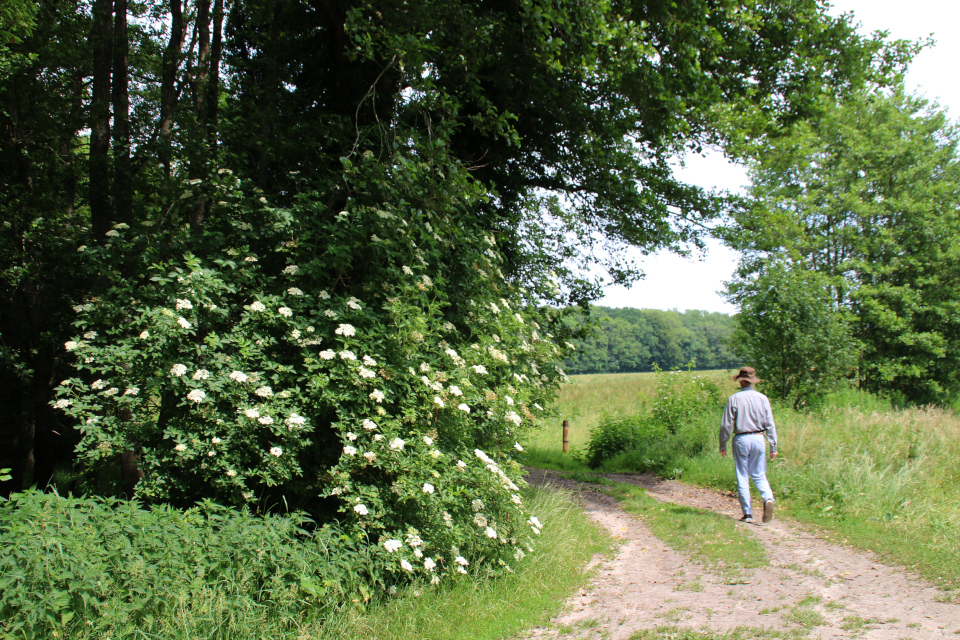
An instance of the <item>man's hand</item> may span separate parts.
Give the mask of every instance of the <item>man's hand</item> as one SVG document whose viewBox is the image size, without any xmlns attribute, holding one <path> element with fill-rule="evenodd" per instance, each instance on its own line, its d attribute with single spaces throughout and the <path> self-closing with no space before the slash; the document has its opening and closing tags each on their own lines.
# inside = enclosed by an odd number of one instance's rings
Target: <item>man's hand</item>
<svg viewBox="0 0 960 640">
<path fill-rule="evenodd" d="M 719 452 L 722 457 L 726 457 L 727 453 L 726 450 L 720 450 Z"/>
<path fill-rule="evenodd" d="M 771 461 L 777 458 L 778 452 L 772 452 L 770 455 L 770 459 Z"/>
</svg>

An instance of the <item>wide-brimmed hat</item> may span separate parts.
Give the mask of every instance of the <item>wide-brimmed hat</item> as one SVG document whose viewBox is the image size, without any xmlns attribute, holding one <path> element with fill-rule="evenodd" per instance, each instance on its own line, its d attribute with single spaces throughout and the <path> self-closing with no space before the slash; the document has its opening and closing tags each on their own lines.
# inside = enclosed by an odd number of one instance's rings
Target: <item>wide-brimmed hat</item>
<svg viewBox="0 0 960 640">
<path fill-rule="evenodd" d="M 756 376 L 755 368 L 749 367 L 742 367 L 737 375 L 736 374 L 733 378 L 734 381 L 744 380 L 753 383 L 757 383 L 762 381 Z"/>
</svg>

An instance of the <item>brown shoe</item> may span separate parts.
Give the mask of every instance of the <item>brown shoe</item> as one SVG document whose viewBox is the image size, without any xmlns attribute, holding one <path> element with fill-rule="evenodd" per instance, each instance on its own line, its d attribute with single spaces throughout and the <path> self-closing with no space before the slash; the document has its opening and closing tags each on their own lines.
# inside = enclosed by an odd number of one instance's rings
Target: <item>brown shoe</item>
<svg viewBox="0 0 960 640">
<path fill-rule="evenodd" d="M 766 523 L 774 519 L 774 500 L 768 500 L 764 502 L 763 512 L 763 516 L 762 521 Z"/>
</svg>

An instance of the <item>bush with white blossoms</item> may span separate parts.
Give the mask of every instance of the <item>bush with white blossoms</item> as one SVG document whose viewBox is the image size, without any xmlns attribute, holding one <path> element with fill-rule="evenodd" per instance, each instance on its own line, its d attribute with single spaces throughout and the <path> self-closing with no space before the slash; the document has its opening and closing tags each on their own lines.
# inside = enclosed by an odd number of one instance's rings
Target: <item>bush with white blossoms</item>
<svg viewBox="0 0 960 640">
<path fill-rule="evenodd" d="M 435 582 L 481 566 L 487 571 L 508 571 L 540 531 L 522 507 L 518 442 L 550 399 L 564 374 L 556 365 L 565 355 L 548 333 L 552 319 L 538 312 L 535 297 L 503 278 L 495 237 L 472 213 L 480 195 L 462 168 L 426 180 L 418 162 L 383 164 L 368 160 L 346 166 L 342 179 L 284 209 L 268 209 L 228 180 L 211 181 L 219 203 L 194 241 L 196 252 L 164 260 L 157 237 L 125 233 L 85 253 L 115 285 L 106 295 L 79 304 L 76 338 L 64 346 L 75 359 L 76 374 L 60 385 L 56 406 L 75 418 L 83 437 L 79 449 L 88 468 L 113 464 L 122 452 L 134 452 L 144 476 L 135 489 L 140 499 L 187 504 L 205 498 L 258 510 L 303 509 L 318 521 L 338 519 L 345 536 L 376 549 L 370 579 L 385 586 L 415 577 Z M 344 183 L 351 188 L 336 208 L 325 205 Z"/>
</svg>

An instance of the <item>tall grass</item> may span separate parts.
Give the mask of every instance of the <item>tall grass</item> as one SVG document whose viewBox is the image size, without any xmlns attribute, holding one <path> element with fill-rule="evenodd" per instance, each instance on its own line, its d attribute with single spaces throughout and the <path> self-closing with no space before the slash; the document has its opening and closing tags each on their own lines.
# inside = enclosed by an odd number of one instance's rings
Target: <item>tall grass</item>
<svg viewBox="0 0 960 640">
<path fill-rule="evenodd" d="M 938 584 L 960 588 L 960 419 L 952 411 L 934 407 L 898 409 L 868 394 L 849 391 L 828 397 L 818 408 L 801 413 L 784 406 L 774 406 L 781 455 L 768 469 L 781 512 L 834 532 L 839 540 L 878 552 L 919 571 Z M 667 474 L 693 483 L 734 491 L 732 461 L 717 455 L 716 433 L 720 414 L 711 425 L 691 425 L 676 434 L 699 442 L 663 442 L 641 451 L 626 452 L 605 462 L 603 471 L 637 470 L 652 456 L 674 451 Z M 557 407 L 559 414 L 578 415 L 574 405 L 581 401 L 591 410 L 579 412 L 582 418 L 571 422 L 571 442 L 583 447 L 589 438 L 589 429 L 599 421 L 636 412 L 641 397 L 648 407 L 655 383 L 652 373 L 633 376 L 581 376 L 563 389 Z M 560 454 L 559 429 L 549 424 L 531 442 L 531 458 L 576 470 L 578 457 Z M 715 372 L 721 389 L 735 390 L 725 372 Z M 600 402 L 588 396 L 595 391 Z"/>
<path fill-rule="evenodd" d="M 562 388 L 556 404 L 552 407 L 555 417 L 542 423 L 539 429 L 530 436 L 527 444 L 546 453 L 552 450 L 562 451 L 562 420 L 568 420 L 570 428 L 570 449 L 575 450 L 585 447 L 589 439 L 590 430 L 604 421 L 649 412 L 655 399 L 656 385 L 656 373 L 627 373 L 623 374 L 595 374 L 571 376 L 570 382 Z M 726 371 L 695 372 L 707 376 L 723 390 L 732 393 L 737 389 Z"/>
</svg>

